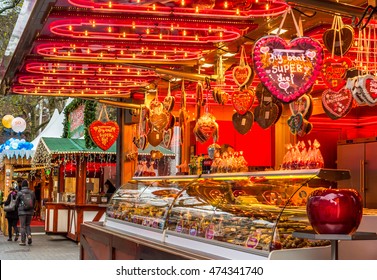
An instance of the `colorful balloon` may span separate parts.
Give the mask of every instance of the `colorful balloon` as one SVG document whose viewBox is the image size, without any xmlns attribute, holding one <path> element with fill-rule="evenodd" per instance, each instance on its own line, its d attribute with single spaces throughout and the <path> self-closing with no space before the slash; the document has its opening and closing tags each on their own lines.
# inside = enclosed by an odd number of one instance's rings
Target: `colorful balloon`
<svg viewBox="0 0 377 280">
<path fill-rule="evenodd" d="M 12 124 L 11 126 L 14 132 L 15 131 L 16 133 L 20 132 L 23 132 L 26 128 L 26 122 L 23 118 L 19 117 L 17 117 L 12 120 Z"/>
<path fill-rule="evenodd" d="M 12 115 L 5 115 L 2 119 L 2 123 L 5 128 L 11 128 L 12 126 L 12 122 L 14 118 Z"/>
</svg>

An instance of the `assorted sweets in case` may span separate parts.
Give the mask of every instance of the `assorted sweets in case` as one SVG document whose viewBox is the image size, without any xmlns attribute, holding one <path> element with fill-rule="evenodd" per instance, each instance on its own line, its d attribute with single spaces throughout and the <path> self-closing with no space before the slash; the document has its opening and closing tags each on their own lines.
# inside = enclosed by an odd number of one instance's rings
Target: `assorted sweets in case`
<svg viewBox="0 0 377 280">
<path fill-rule="evenodd" d="M 330 245 L 329 241 L 307 240 L 293 237 L 292 232 L 312 229 L 307 217 L 306 206 L 307 198 L 312 191 L 320 187 L 334 187 L 337 181 L 351 178 L 348 170 L 313 169 L 309 170 L 291 170 L 222 174 L 157 177 L 138 177 L 119 188 L 113 196 L 107 209 L 105 222 L 115 222 L 132 227 L 147 229 L 142 234 L 147 236 L 149 231 L 155 233 L 161 233 L 161 236 L 172 236 L 250 252 L 270 252 L 274 250 Z"/>
</svg>

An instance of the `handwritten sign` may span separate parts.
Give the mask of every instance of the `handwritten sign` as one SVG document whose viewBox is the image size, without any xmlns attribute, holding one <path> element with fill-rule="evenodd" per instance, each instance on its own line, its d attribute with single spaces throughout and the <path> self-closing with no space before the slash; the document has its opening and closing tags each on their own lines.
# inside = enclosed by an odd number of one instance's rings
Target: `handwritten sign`
<svg viewBox="0 0 377 280">
<path fill-rule="evenodd" d="M 350 111 L 352 107 L 352 103 L 353 99 L 352 94 L 348 89 L 342 88 L 341 90 L 336 92 L 329 89 L 323 92 L 322 97 L 322 105 L 325 112 L 331 119 L 338 119 L 346 115 Z"/>
<path fill-rule="evenodd" d="M 316 41 L 308 37 L 302 37 L 292 40 L 289 44 L 283 39 L 277 36 L 267 36 L 261 38 L 255 43 L 253 51 L 254 63 L 254 68 L 261 81 L 267 89 L 277 98 L 283 102 L 287 103 L 295 100 L 304 94 L 310 91 L 315 81 L 320 73 L 323 61 L 323 50 L 320 44 Z"/>
<path fill-rule="evenodd" d="M 119 133 L 119 127 L 117 123 L 113 121 L 109 121 L 104 123 L 100 121 L 97 120 L 90 124 L 89 128 L 89 132 L 91 137 L 93 141 L 97 146 L 103 150 L 107 150 L 113 145 L 117 138 Z"/>
<path fill-rule="evenodd" d="M 233 106 L 237 112 L 241 115 L 245 115 L 252 106 L 254 102 L 255 97 L 255 93 L 253 90 L 249 89 L 244 89 L 242 90 L 235 90 L 233 94 L 232 95 L 232 102 Z"/>
<path fill-rule="evenodd" d="M 323 81 L 329 88 L 335 91 L 339 91 L 346 83 L 346 74 L 348 69 L 352 67 L 352 62 L 349 58 L 343 57 L 338 59 L 330 58 L 326 59 L 324 62 L 323 67 L 321 72 Z"/>
</svg>

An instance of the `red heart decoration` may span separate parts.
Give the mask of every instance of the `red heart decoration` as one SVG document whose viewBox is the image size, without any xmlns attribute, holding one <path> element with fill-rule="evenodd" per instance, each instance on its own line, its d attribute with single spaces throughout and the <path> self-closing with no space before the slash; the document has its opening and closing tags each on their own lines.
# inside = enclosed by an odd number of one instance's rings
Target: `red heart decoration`
<svg viewBox="0 0 377 280">
<path fill-rule="evenodd" d="M 244 65 L 246 66 L 238 66 L 234 67 L 232 74 L 235 82 L 239 87 L 241 87 L 247 84 L 251 79 L 253 75 L 253 71 L 249 65 Z"/>
<path fill-rule="evenodd" d="M 368 105 L 375 105 L 377 102 L 377 77 L 376 77 L 372 75 L 364 75 L 366 76 L 362 79 L 361 86 L 363 90 L 363 96 L 366 100 L 368 103 Z"/>
<path fill-rule="evenodd" d="M 330 89 L 323 92 L 322 97 L 322 105 L 325 112 L 331 119 L 338 119 L 344 116 L 351 110 L 352 106 L 352 100 L 353 102 L 352 94 L 348 89 L 344 88 L 341 89 L 341 90 L 337 92 L 330 90 Z"/>
<path fill-rule="evenodd" d="M 108 121 L 104 123 L 100 121 L 97 120 L 90 124 L 89 128 L 89 132 L 91 137 L 93 141 L 97 146 L 103 150 L 107 150 L 113 145 L 117 138 L 119 133 L 119 127 L 117 123 L 113 121 Z"/>
<path fill-rule="evenodd" d="M 261 81 L 269 91 L 280 100 L 288 103 L 295 100 L 309 91 L 320 73 L 323 61 L 323 50 L 320 43 L 308 37 L 300 37 L 293 40 L 288 44 L 285 40 L 277 36 L 267 36 L 261 38 L 255 43 L 253 51 L 254 60 L 254 68 Z"/>
<path fill-rule="evenodd" d="M 335 91 L 339 91 L 346 83 L 346 74 L 348 69 L 352 67 L 352 62 L 349 58 L 343 57 L 338 59 L 330 58 L 326 59 L 323 65 L 322 71 L 321 72 L 324 83 L 331 89 Z"/>
<path fill-rule="evenodd" d="M 247 113 L 247 112 L 252 106 L 254 102 L 255 97 L 255 93 L 253 90 L 249 89 L 245 89 L 241 90 L 235 90 L 232 96 L 232 100 L 233 106 L 237 112 L 241 115 L 243 115 Z"/>
</svg>

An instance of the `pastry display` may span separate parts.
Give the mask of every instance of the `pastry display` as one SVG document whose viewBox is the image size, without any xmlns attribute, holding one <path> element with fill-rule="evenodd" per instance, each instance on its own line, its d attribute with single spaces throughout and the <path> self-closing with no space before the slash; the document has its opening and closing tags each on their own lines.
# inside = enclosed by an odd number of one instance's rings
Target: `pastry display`
<svg viewBox="0 0 377 280">
<path fill-rule="evenodd" d="M 218 245 L 222 243 L 245 249 L 266 251 L 330 245 L 328 241 L 315 241 L 292 237 L 292 232 L 312 230 L 306 211 L 306 202 L 311 192 L 318 188 L 319 181 L 296 178 L 285 178 L 270 176 L 246 176 L 242 176 L 223 179 L 211 175 L 205 178 L 187 179 L 169 179 L 153 180 L 159 177 L 141 181 L 135 180 L 120 188 L 115 193 L 107 210 L 107 217 L 143 227 L 150 228 L 185 238 L 196 238 L 202 242 L 213 242 Z M 321 180 L 320 187 L 326 184 Z"/>
<path fill-rule="evenodd" d="M 321 152 L 319 148 L 321 144 L 316 140 L 314 140 L 313 145 L 310 140 L 308 141 L 309 147 L 307 148 L 304 142 L 300 141 L 294 146 L 290 144 L 286 145 L 288 150 L 283 159 L 282 168 L 286 170 L 305 169 L 314 169 L 323 168 L 324 164 L 324 160 L 322 156 Z"/>
</svg>

